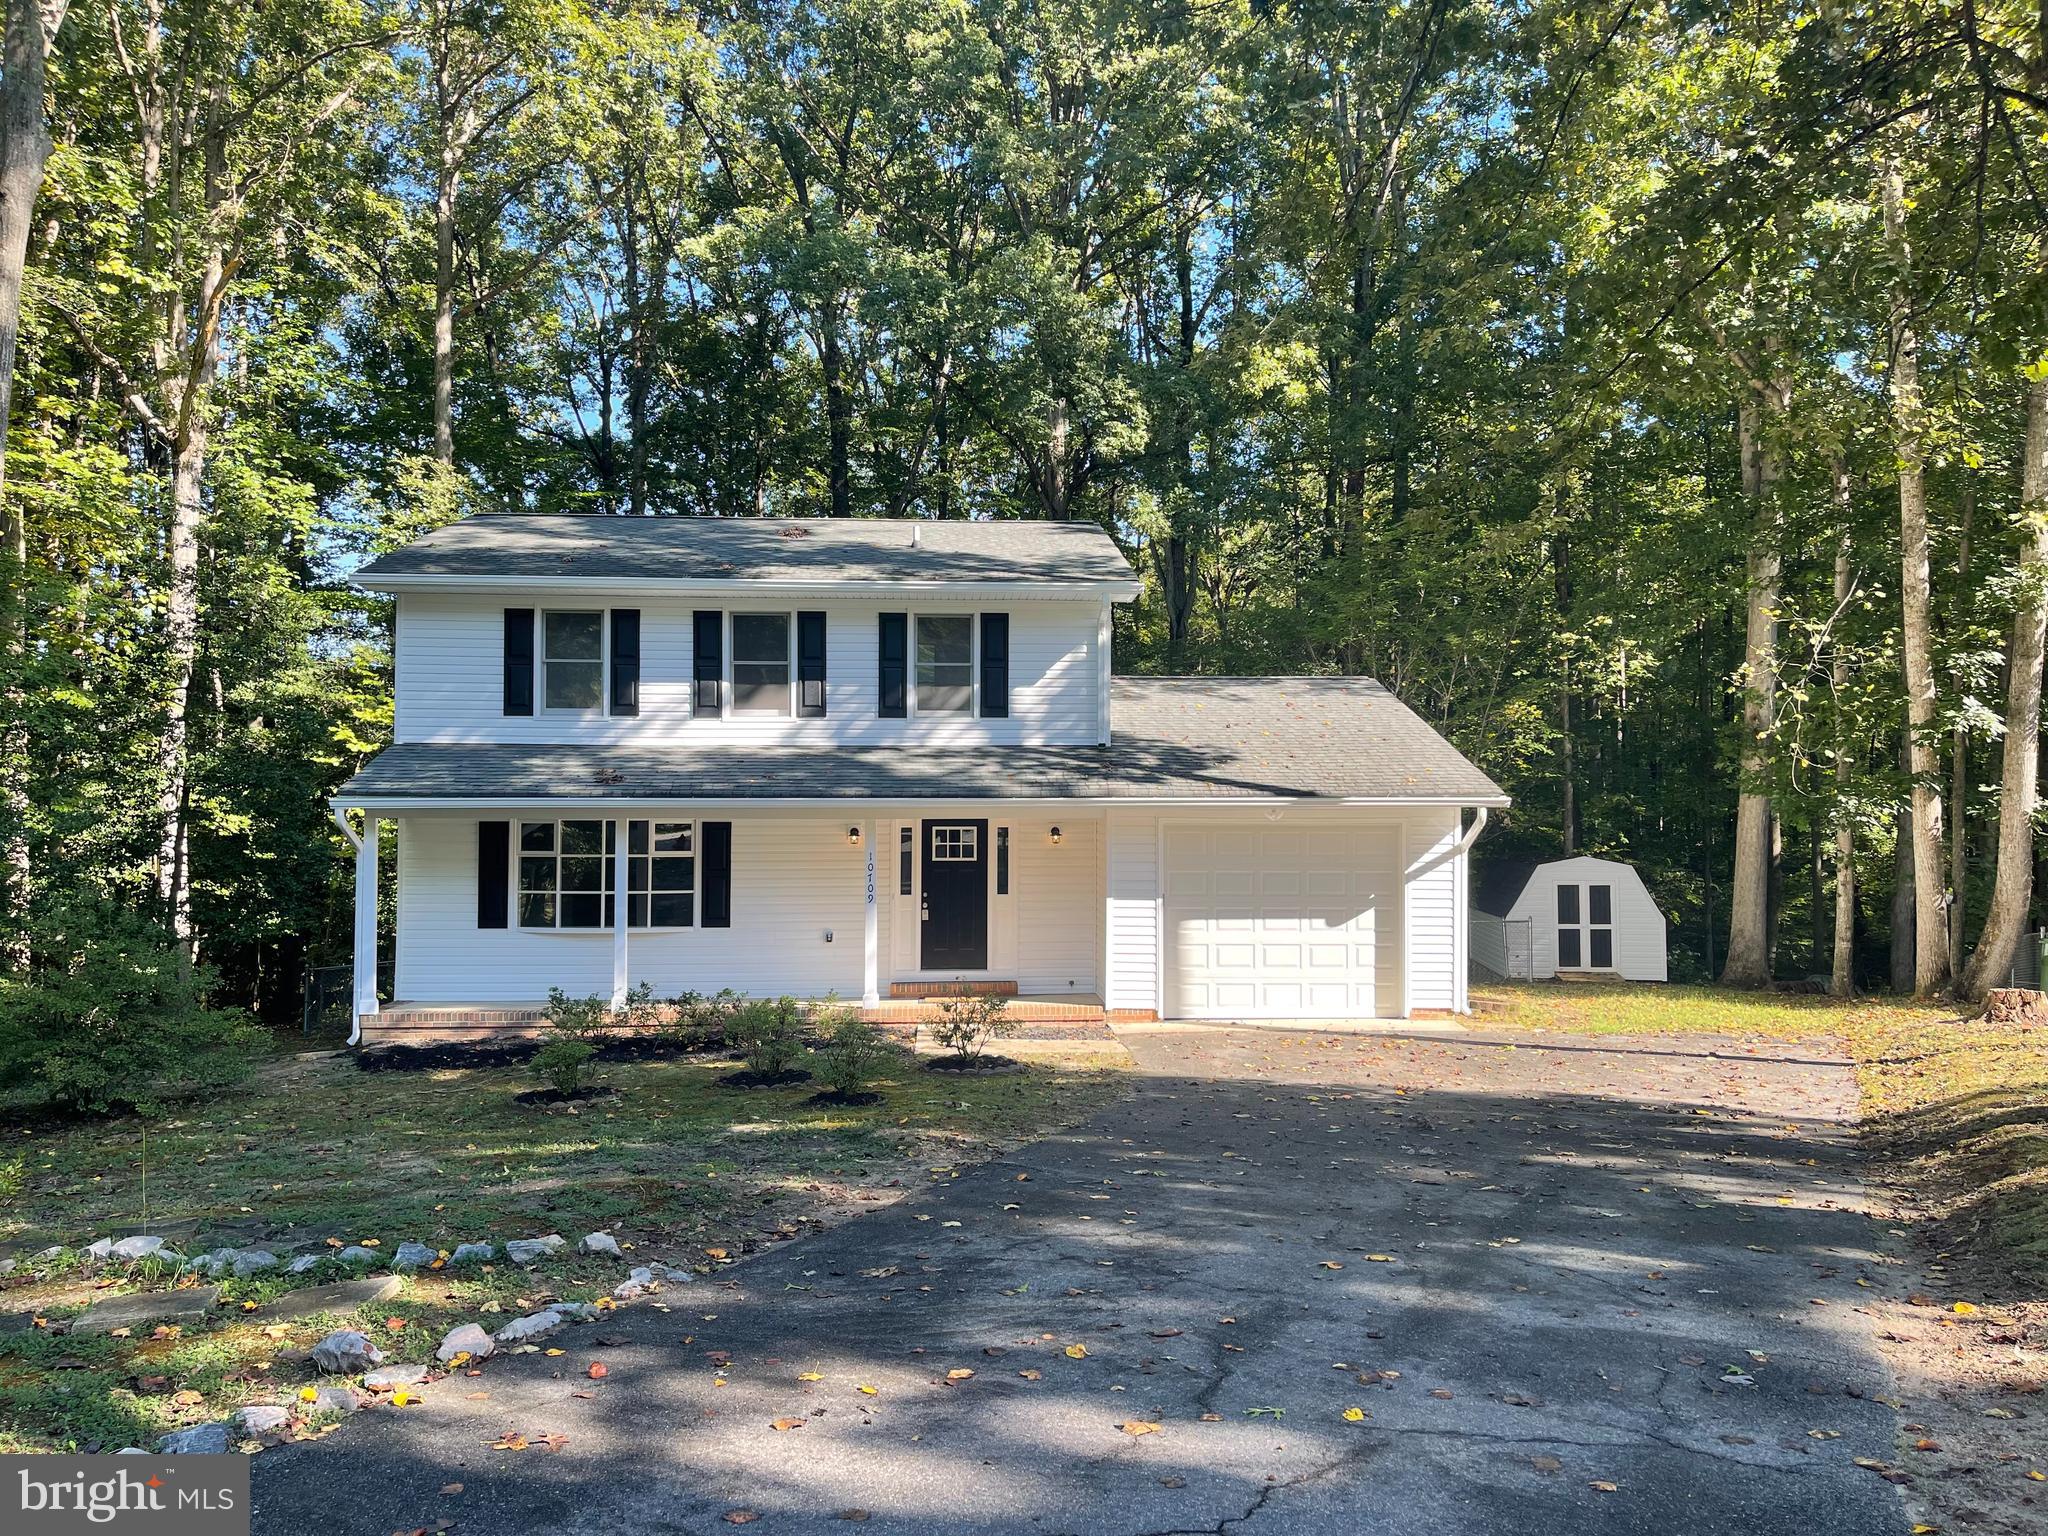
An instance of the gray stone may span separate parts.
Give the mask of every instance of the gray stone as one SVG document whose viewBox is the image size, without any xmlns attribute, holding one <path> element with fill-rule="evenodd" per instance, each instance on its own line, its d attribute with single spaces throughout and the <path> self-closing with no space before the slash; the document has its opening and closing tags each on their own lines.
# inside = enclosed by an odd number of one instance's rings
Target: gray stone
<svg viewBox="0 0 2048 1536">
<path fill-rule="evenodd" d="M 71 1332 L 81 1334 L 106 1334 L 120 1328 L 167 1320 L 194 1321 L 206 1318 L 218 1298 L 218 1287 L 206 1286 L 159 1291 L 143 1291 L 110 1298 L 94 1304 L 72 1322 Z"/>
<path fill-rule="evenodd" d="M 397 1295 L 403 1283 L 394 1275 L 358 1278 L 300 1289 L 279 1297 L 264 1306 L 261 1315 L 268 1320 L 282 1320 L 326 1313 L 344 1314 Z"/>
<path fill-rule="evenodd" d="M 356 1374 L 381 1363 L 385 1355 L 364 1334 L 353 1330 L 342 1330 L 331 1333 L 317 1343 L 311 1351 L 311 1360 L 315 1367 L 328 1374 L 341 1375 Z"/>
<path fill-rule="evenodd" d="M 164 1247 L 164 1239 L 159 1236 L 130 1236 L 112 1244 L 109 1253 L 110 1257 L 123 1261 L 134 1261 L 156 1253 Z"/>
<path fill-rule="evenodd" d="M 429 1368 L 421 1364 L 389 1366 L 369 1373 L 363 1377 L 362 1384 L 366 1389 L 374 1391 L 389 1391 L 402 1386 L 414 1386 L 423 1383 L 430 1374 Z"/>
<path fill-rule="evenodd" d="M 286 1265 L 287 1273 L 293 1275 L 308 1273 L 327 1261 L 327 1255 L 318 1251 L 297 1256 Z"/>
<path fill-rule="evenodd" d="M 152 1453 L 140 1447 L 125 1447 L 114 1453 L 118 1455 L 135 1454 L 140 1454 L 147 1455 Z"/>
<path fill-rule="evenodd" d="M 613 1294 L 615 1299 L 624 1300 L 640 1296 L 649 1291 L 655 1283 L 653 1272 L 649 1267 L 634 1267 L 630 1272 L 627 1280 L 615 1288 Z"/>
<path fill-rule="evenodd" d="M 248 1405 L 236 1410 L 230 1417 L 231 1426 L 244 1438 L 259 1438 L 267 1435 L 282 1434 L 288 1430 L 292 1421 L 292 1412 L 287 1408 L 271 1405 Z"/>
<path fill-rule="evenodd" d="M 224 1423 L 214 1422 L 190 1427 L 166 1434 L 158 1441 L 157 1450 L 160 1454 L 227 1454 L 229 1450 L 228 1428 Z"/>
<path fill-rule="evenodd" d="M 308 1406 L 309 1412 L 314 1415 L 345 1416 L 354 1414 L 361 1405 L 361 1398 L 351 1389 L 344 1386 L 327 1386 L 318 1389 L 315 1398 Z"/>
<path fill-rule="evenodd" d="M 506 1256 L 511 1261 L 524 1266 L 529 1266 L 552 1254 L 566 1242 L 559 1234 L 549 1234 L 537 1239 L 512 1240 L 505 1245 Z"/>
<path fill-rule="evenodd" d="M 412 1240 L 400 1242 L 392 1261 L 392 1268 L 399 1270 L 419 1269 L 428 1265 L 437 1257 L 437 1251 L 428 1245 Z"/>
<path fill-rule="evenodd" d="M 0 1276 L 12 1274 L 18 1266 L 18 1260 L 11 1258 L 0 1259 Z"/>
<path fill-rule="evenodd" d="M 86 1246 L 83 1252 L 88 1259 L 102 1262 L 108 1259 L 114 1246 L 114 1238 L 100 1238 Z"/>
<path fill-rule="evenodd" d="M 492 1337 L 498 1345 L 511 1345 L 531 1342 L 549 1335 L 564 1326 L 565 1319 L 554 1308 L 544 1310 L 521 1317 L 499 1329 Z"/>
<path fill-rule="evenodd" d="M 448 1268 L 460 1267 L 472 1263 L 483 1263 L 491 1261 L 496 1255 L 496 1245 L 491 1243 L 464 1243 L 457 1246 L 448 1259 Z"/>
<path fill-rule="evenodd" d="M 597 1321 L 602 1315 L 601 1310 L 593 1304 L 573 1302 L 556 1302 L 549 1307 L 567 1321 L 577 1323 L 588 1323 Z"/>
<path fill-rule="evenodd" d="M 593 1232 L 585 1235 L 578 1244 L 579 1251 L 588 1254 L 600 1254 L 615 1257 L 622 1257 L 621 1251 L 617 1242 L 611 1234 L 603 1232 Z"/>
<path fill-rule="evenodd" d="M 460 1354 L 467 1354 L 471 1359 L 482 1360 L 495 1352 L 496 1346 L 490 1335 L 481 1327 L 473 1323 L 460 1325 L 446 1334 L 437 1351 L 437 1359 L 445 1363 Z"/>
<path fill-rule="evenodd" d="M 650 1267 L 656 1279 L 671 1283 L 692 1283 L 696 1277 L 689 1269 L 667 1264 L 659 1260 L 651 1262 Z"/>
<path fill-rule="evenodd" d="M 69 1251 L 63 1244 L 56 1244 L 49 1246 L 32 1256 L 33 1260 L 40 1262 L 51 1261 L 65 1256 Z"/>
<path fill-rule="evenodd" d="M 369 1266 L 379 1263 L 383 1256 L 373 1249 L 359 1245 L 350 1245 L 342 1249 L 335 1256 L 340 1263 L 352 1266 Z"/>
<path fill-rule="evenodd" d="M 231 1273 L 238 1278 L 247 1278 L 278 1266 L 279 1260 L 275 1254 L 266 1249 L 252 1248 L 238 1251 L 230 1261 Z"/>
<path fill-rule="evenodd" d="M 231 1267 L 236 1250 L 224 1247 L 194 1256 L 187 1261 L 187 1267 L 196 1273 L 207 1275 L 218 1275 L 228 1271 Z"/>
</svg>

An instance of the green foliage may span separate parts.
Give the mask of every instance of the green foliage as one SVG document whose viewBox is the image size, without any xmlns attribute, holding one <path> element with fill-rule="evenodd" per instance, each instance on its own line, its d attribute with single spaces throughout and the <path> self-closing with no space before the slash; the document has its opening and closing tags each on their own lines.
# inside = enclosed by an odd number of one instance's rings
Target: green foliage
<svg viewBox="0 0 2048 1536">
<path fill-rule="evenodd" d="M 529 1068 L 533 1074 L 565 1097 L 573 1096 L 583 1088 L 585 1071 L 598 1048 L 588 1040 L 572 1036 L 548 1039 L 530 1059 Z"/>
<path fill-rule="evenodd" d="M 802 1003 L 786 995 L 771 999 L 755 999 L 742 1003 L 729 1014 L 726 1024 L 727 1042 L 742 1055 L 748 1071 L 763 1077 L 777 1076 L 794 1069 L 806 1044 L 806 1009 Z"/>
<path fill-rule="evenodd" d="M 999 995 L 974 995 L 942 999 L 938 1005 L 940 1018 L 929 1027 L 933 1040 L 963 1061 L 979 1058 L 992 1041 L 1015 1035 L 1018 1025 L 1008 1017 L 1008 999 Z"/>
<path fill-rule="evenodd" d="M 711 996 L 691 989 L 680 993 L 669 1004 L 665 1032 L 686 1049 L 694 1051 L 718 1050 L 726 1047 L 732 1019 L 746 1003 L 745 996 L 728 987 Z"/>
<path fill-rule="evenodd" d="M 574 998 L 558 987 L 550 987 L 544 1021 L 557 1035 L 570 1038 L 581 1038 L 608 1028 L 613 1023 L 613 1012 L 608 999 L 600 993 Z"/>
<path fill-rule="evenodd" d="M 47 910 L 31 930 L 31 963 L 21 976 L 0 977 L 0 1093 L 21 1104 L 100 1114 L 131 1110 L 154 1116 L 181 1098 L 235 1084 L 247 1078 L 264 1040 L 242 1011 L 208 1004 L 212 973 L 189 962 L 157 925 L 111 904 L 80 901 Z"/>
<path fill-rule="evenodd" d="M 840 1010 L 833 1019 L 815 1021 L 825 1032 L 824 1042 L 814 1050 L 819 1078 L 833 1091 L 848 1096 L 864 1091 L 895 1054 L 891 1044 L 878 1028 L 862 1019 L 855 1010 Z"/>
</svg>

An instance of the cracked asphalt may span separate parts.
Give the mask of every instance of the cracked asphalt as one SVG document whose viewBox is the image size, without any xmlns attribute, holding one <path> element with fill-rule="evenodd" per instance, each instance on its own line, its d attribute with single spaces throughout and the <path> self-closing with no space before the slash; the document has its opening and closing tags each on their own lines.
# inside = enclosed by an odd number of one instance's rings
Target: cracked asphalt
<svg viewBox="0 0 2048 1536">
<path fill-rule="evenodd" d="M 462 1536 L 558 1532 L 844 1531 L 850 1518 L 887 1533 L 1483 1533 L 1905 1533 L 1895 1489 L 1854 1461 L 1894 1454 L 1891 1390 L 1861 1304 L 1897 1284 L 1891 1236 L 1857 1180 L 1851 1069 L 1812 1047 L 1684 1037 L 1337 1035 L 1164 1027 L 1125 1035 L 1137 1064 L 1134 1095 L 1079 1128 L 910 1192 L 909 1197 L 553 1340 L 566 1353 L 499 1359 L 430 1387 L 421 1407 L 367 1410 L 326 1440 L 268 1450 L 253 1463 L 257 1531 L 389 1534 L 452 1521 Z M 488 1450 L 506 1431 L 567 1436 L 559 1450 Z"/>
</svg>

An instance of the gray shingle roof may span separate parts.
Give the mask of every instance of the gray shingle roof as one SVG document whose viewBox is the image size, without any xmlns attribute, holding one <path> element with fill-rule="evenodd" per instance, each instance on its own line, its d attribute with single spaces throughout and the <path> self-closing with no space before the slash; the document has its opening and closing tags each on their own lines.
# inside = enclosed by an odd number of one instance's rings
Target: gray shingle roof
<svg viewBox="0 0 2048 1536">
<path fill-rule="evenodd" d="M 1376 681 L 1354 678 L 1119 678 L 1113 683 L 1111 747 L 751 747 L 624 747 L 404 743 L 389 748 L 345 785 L 335 800 L 351 805 L 367 801 L 609 799 L 633 801 L 716 799 L 1116 799 L 1352 798 L 1506 804 L 1500 788 Z"/>
<path fill-rule="evenodd" d="M 1091 523 L 1011 520 L 984 522 L 878 519 L 773 519 L 577 514 L 489 514 L 466 518 L 383 555 L 358 571 L 355 579 L 373 587 L 385 578 L 627 578 L 653 581 L 872 582 L 898 581 L 1092 583 L 1132 583 L 1136 575 L 1108 533 Z"/>
</svg>

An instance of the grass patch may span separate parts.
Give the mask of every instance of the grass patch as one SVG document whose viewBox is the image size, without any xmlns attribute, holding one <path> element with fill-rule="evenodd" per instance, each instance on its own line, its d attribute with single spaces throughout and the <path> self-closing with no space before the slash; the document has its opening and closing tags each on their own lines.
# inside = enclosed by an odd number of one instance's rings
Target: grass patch
<svg viewBox="0 0 2048 1536">
<path fill-rule="evenodd" d="M 186 1252 L 262 1243 L 281 1253 L 374 1239 L 386 1254 L 408 1237 L 439 1247 L 561 1232 L 570 1248 L 537 1266 L 417 1275 L 370 1316 L 267 1323 L 265 1306 L 286 1290 L 339 1277 L 335 1273 L 225 1281 L 213 1316 L 161 1337 L 97 1338 L 37 1328 L 0 1335 L 0 1452 L 150 1445 L 163 1431 L 218 1417 L 242 1403 L 283 1401 L 314 1376 L 303 1352 L 338 1321 L 363 1328 L 396 1361 L 427 1361 L 446 1328 L 471 1320 L 492 1329 L 547 1300 L 595 1300 L 625 1277 L 619 1261 L 575 1256 L 574 1241 L 588 1230 L 612 1230 L 637 1263 L 654 1257 L 708 1271 L 766 1244 L 788 1239 L 895 1185 L 922 1182 L 1083 1117 L 1121 1092 L 1119 1076 L 1096 1060 L 1040 1061 L 1016 1077 L 938 1082 L 901 1056 L 882 1072 L 873 1106 L 807 1105 L 814 1084 L 740 1091 L 718 1086 L 733 1065 L 682 1059 L 613 1064 L 596 1075 L 621 1095 L 570 1113 L 517 1105 L 532 1078 L 518 1066 L 367 1074 L 337 1055 L 281 1058 L 244 1089 L 147 1128 L 139 1121 L 14 1127 L 0 1147 L 13 1189 L 0 1218 L 0 1243 L 17 1255 L 141 1226 Z M 92 1299 L 132 1288 L 138 1272 L 88 1276 L 71 1266 L 0 1282 L 0 1313 L 29 1313 L 60 1325 Z"/>
<path fill-rule="evenodd" d="M 1501 998 L 1507 1006 L 1474 1022 L 1596 1035 L 1690 1033 L 1833 1042 L 1853 1058 L 1859 1085 L 1865 1139 L 1891 1182 L 1931 1228 L 1929 1235 L 1942 1249 L 1977 1262 L 1986 1274 L 2010 1285 L 2010 1294 L 1993 1300 L 2014 1301 L 2038 1295 L 2048 1280 L 2048 1030 L 1960 1017 L 1954 1005 L 1889 999 L 1839 1000 L 1824 996 L 1740 992 L 1708 987 L 1574 983 L 1485 987 L 1484 996 Z"/>
</svg>

